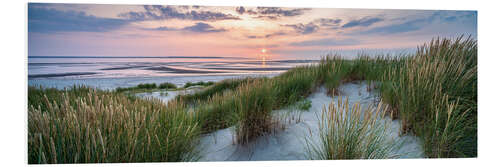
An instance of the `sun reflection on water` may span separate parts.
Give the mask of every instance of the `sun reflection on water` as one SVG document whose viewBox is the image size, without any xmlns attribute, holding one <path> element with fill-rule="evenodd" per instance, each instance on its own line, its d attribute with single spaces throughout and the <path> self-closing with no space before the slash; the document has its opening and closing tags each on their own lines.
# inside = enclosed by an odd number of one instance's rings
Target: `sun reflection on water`
<svg viewBox="0 0 500 167">
<path fill-rule="evenodd" d="M 261 62 L 261 67 L 266 67 L 266 58 L 267 57 L 263 56 Z"/>
<path fill-rule="evenodd" d="M 263 54 L 260 54 L 261 60 L 261 67 L 264 67 L 262 68 L 266 67 L 266 60 L 267 62 L 266 58 L 268 57 L 267 50 L 268 49 L 263 48 L 262 50 L 261 48 L 261 53 Z"/>
</svg>

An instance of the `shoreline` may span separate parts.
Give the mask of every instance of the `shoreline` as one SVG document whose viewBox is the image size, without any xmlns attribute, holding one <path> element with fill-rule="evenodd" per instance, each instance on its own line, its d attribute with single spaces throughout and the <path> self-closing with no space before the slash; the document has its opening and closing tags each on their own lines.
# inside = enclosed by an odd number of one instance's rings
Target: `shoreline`
<svg viewBox="0 0 500 167">
<path fill-rule="evenodd" d="M 198 76 L 199 75 L 175 76 L 158 76 L 142 77 L 138 76 L 130 77 L 123 77 L 111 78 L 107 77 L 99 78 L 32 78 L 28 78 L 27 86 L 40 86 L 48 88 L 56 88 L 62 90 L 65 88 L 70 88 L 76 85 L 86 85 L 95 88 L 106 90 L 110 90 L 114 89 L 118 87 L 129 87 L 136 86 L 142 83 L 154 83 L 159 84 L 165 82 L 170 82 L 175 84 L 178 86 L 182 86 L 188 82 L 211 81 L 215 82 L 220 81 L 226 79 L 235 79 L 249 77 L 273 77 L 278 75 L 282 73 L 270 73 L 268 74 L 239 74 L 217 75 L 210 74 Z"/>
<path fill-rule="evenodd" d="M 36 74 L 28 75 L 28 79 L 46 78 L 54 78 L 59 77 L 76 76 L 91 75 L 100 74 L 96 72 L 71 72 L 69 73 L 63 73 L 45 74 Z"/>
</svg>

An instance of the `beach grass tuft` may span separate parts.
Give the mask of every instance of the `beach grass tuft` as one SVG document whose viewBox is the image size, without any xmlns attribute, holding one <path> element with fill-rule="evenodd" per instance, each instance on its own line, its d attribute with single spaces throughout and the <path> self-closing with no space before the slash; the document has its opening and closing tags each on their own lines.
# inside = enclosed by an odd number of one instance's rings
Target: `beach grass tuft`
<svg viewBox="0 0 500 167">
<path fill-rule="evenodd" d="M 395 139 L 391 139 L 389 133 L 390 121 L 383 119 L 386 109 L 381 102 L 374 110 L 371 106 L 364 110 L 357 102 L 350 108 L 348 99 L 339 98 L 336 103 L 334 100 L 327 108 L 324 108 L 321 117 L 319 128 L 320 141 L 317 143 L 310 142 L 313 140 L 307 140 L 308 152 L 311 159 L 329 160 L 340 159 L 373 159 L 396 158 L 394 151 L 399 147 L 398 143 Z"/>
<path fill-rule="evenodd" d="M 221 94 L 228 91 L 232 91 L 234 90 L 243 83 L 244 83 L 250 80 L 253 80 L 253 78 L 246 77 L 248 78 L 236 79 L 227 79 L 214 83 L 202 90 L 194 93 L 193 94 L 179 95 L 177 98 L 188 104 L 197 103 L 201 103 L 201 101 L 205 101 L 209 99 L 213 96 L 217 94 Z"/>
<path fill-rule="evenodd" d="M 50 163 L 97 163 L 150 162 L 191 161 L 198 159 L 196 147 L 200 131 L 200 127 L 193 115 L 185 111 L 185 106 L 180 102 L 171 102 L 168 107 L 159 100 L 155 99 L 144 100 L 139 98 L 132 99 L 120 93 L 96 90 L 91 88 L 76 86 L 70 89 L 62 90 L 28 87 L 28 160 L 29 164 Z"/>
<path fill-rule="evenodd" d="M 239 87 L 235 96 L 235 106 L 234 110 L 237 112 L 236 117 L 236 142 L 240 144 L 245 144 L 251 141 L 260 136 L 268 134 L 274 131 L 277 127 L 277 122 L 273 121 L 271 113 L 273 108 L 274 101 L 274 97 L 271 93 L 272 93 L 270 85 L 265 83 L 267 80 L 263 79 L 261 80 L 257 80 L 250 82 L 248 82 Z"/>
<path fill-rule="evenodd" d="M 177 87 L 175 84 L 167 82 L 166 82 L 159 84 L 158 88 L 161 89 L 176 89 Z"/>
<path fill-rule="evenodd" d="M 192 86 L 198 86 L 196 85 L 203 86 L 209 86 L 214 84 L 214 82 L 210 81 L 207 82 L 201 81 L 197 82 L 193 82 L 195 83 L 191 82 L 187 82 L 184 86 L 184 88 L 188 88 Z"/>
<path fill-rule="evenodd" d="M 303 111 L 309 110 L 312 106 L 312 104 L 311 100 L 305 99 L 301 99 L 303 100 L 299 100 L 295 105 L 296 108 Z"/>
<path fill-rule="evenodd" d="M 128 87 L 122 88 L 123 87 L 118 87 L 114 90 L 117 92 L 138 93 L 143 92 L 151 92 L 160 89 L 167 89 L 165 90 L 171 89 L 175 89 L 178 87 L 174 84 L 169 82 L 165 82 L 158 85 L 155 83 L 142 83 L 132 87 Z"/>
<path fill-rule="evenodd" d="M 403 132 L 412 132 L 423 139 L 426 155 L 430 157 L 477 157 L 477 41 L 470 38 L 465 39 L 461 37 L 454 40 L 448 39 L 436 39 L 418 48 L 417 52 L 414 56 L 404 59 L 387 69 L 383 78 L 383 82 L 381 91 L 383 100 L 388 102 L 395 108 L 404 125 Z"/>
</svg>

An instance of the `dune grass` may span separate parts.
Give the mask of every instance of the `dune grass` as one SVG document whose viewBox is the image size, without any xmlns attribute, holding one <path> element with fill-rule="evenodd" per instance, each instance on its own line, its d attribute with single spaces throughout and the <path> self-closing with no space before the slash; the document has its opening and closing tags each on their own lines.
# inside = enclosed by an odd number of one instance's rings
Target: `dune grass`
<svg viewBox="0 0 500 167">
<path fill-rule="evenodd" d="M 436 39 L 427 44 L 422 45 L 414 55 L 402 55 L 394 57 L 382 56 L 369 57 L 362 55 L 353 60 L 341 60 L 337 58 L 324 58 L 319 66 L 331 66 L 335 72 L 328 71 L 325 77 L 325 87 L 334 90 L 340 83 L 360 79 L 372 81 L 380 94 L 383 101 L 391 106 L 390 113 L 392 117 L 402 119 L 403 133 L 413 133 L 422 139 L 425 152 L 427 157 L 477 157 L 477 40 L 460 37 L 454 40 L 448 39 Z M 333 64 L 338 63 L 341 67 Z"/>
<path fill-rule="evenodd" d="M 426 155 L 430 157 L 477 157 L 477 41 L 469 38 L 464 40 L 462 37 L 455 40 L 445 39 L 438 39 L 420 47 L 413 57 L 397 60 L 401 62 L 388 68 L 383 76 L 383 83 L 381 87 L 383 101 L 388 101 L 395 109 L 403 123 L 404 132 L 412 132 L 423 139 Z"/>
<path fill-rule="evenodd" d="M 413 133 L 422 139 L 425 152 L 427 157 L 477 157 L 477 40 L 460 38 L 453 41 L 448 39 L 434 40 L 429 44 L 421 46 L 416 54 L 393 57 L 361 55 L 354 60 L 347 60 L 338 55 L 324 57 L 319 64 L 296 67 L 274 78 L 250 78 L 217 82 L 194 94 L 180 96 L 166 106 L 158 100 L 150 99 L 144 100 L 115 91 L 104 91 L 81 87 L 63 90 L 28 87 L 28 163 L 130 162 L 187 161 L 196 159 L 195 145 L 200 134 L 236 125 L 236 137 L 239 144 L 245 144 L 258 137 L 274 131 L 281 119 L 272 118 L 270 111 L 299 103 L 321 85 L 325 85 L 331 95 L 342 92 L 334 91 L 343 83 L 358 80 L 367 80 L 374 84 L 374 90 L 379 91 L 383 101 L 390 106 L 390 114 L 402 120 L 404 133 Z M 341 156 L 318 156 L 319 159 L 359 157 L 357 158 L 374 158 L 387 157 L 383 141 L 372 139 L 381 143 L 358 143 L 357 148 Z M 334 141 L 347 143 L 362 140 L 357 137 L 348 137 Z M 157 89 L 156 85 L 143 85 L 141 89 Z M 379 134 L 368 127 L 362 133 Z M 336 151 L 341 148 L 332 145 L 325 148 Z M 324 124 L 340 127 L 333 122 L 325 122 Z"/>
<path fill-rule="evenodd" d="M 320 77 L 319 69 L 314 66 L 309 65 L 295 68 L 288 71 L 278 76 L 271 79 L 270 83 L 272 87 L 273 95 L 275 95 L 276 102 L 274 104 L 274 109 L 278 109 L 287 106 L 292 105 L 296 102 L 305 98 L 315 90 L 321 83 L 317 82 Z"/>
<path fill-rule="evenodd" d="M 250 125 L 243 123 L 246 119 L 240 116 L 248 113 L 241 113 L 245 112 L 249 109 L 242 109 L 241 104 L 254 105 L 253 109 L 258 108 L 258 103 L 254 104 L 244 100 L 252 100 L 243 95 L 246 91 L 242 91 L 242 89 L 250 90 L 254 90 L 265 99 L 270 98 L 274 100 L 271 104 L 271 109 L 277 109 L 291 105 L 293 105 L 297 102 L 304 99 L 319 85 L 316 81 L 319 77 L 319 70 L 312 66 L 306 66 L 302 67 L 298 67 L 274 78 L 249 78 L 224 80 L 193 94 L 176 97 L 194 108 L 196 112 L 200 114 L 200 121 L 202 126 L 203 134 L 235 125 L 240 125 L 240 128 L 245 129 L 244 125 Z M 251 84 L 257 82 L 261 84 Z M 261 88 L 266 86 L 266 90 Z M 262 134 L 260 131 L 255 133 Z M 247 108 L 252 109 L 252 107 Z"/>
<path fill-rule="evenodd" d="M 138 84 L 137 87 L 137 88 L 142 89 L 152 89 L 157 88 L 157 87 L 156 83 L 140 83 L 142 84 Z"/>
<path fill-rule="evenodd" d="M 166 89 L 164 90 L 171 89 L 176 89 L 177 87 L 175 84 L 167 82 L 165 82 L 158 85 L 155 83 L 142 83 L 132 87 L 127 87 L 125 88 L 119 87 L 114 90 L 117 92 L 127 92 L 134 93 L 145 92 L 149 92 L 160 89 Z"/>
<path fill-rule="evenodd" d="M 383 119 L 386 109 L 381 102 L 375 109 L 370 106 L 364 110 L 359 103 L 354 104 L 350 109 L 348 99 L 339 98 L 337 102 L 332 102 L 328 108 L 324 108 L 321 117 L 319 128 L 320 142 L 315 144 L 308 139 L 307 146 L 309 153 L 310 159 L 330 160 L 339 159 L 375 159 L 394 158 L 399 156 L 393 153 L 400 145 L 398 141 L 390 138 L 389 132 L 390 122 Z"/>
<path fill-rule="evenodd" d="M 167 82 L 163 82 L 165 83 L 161 83 L 158 87 L 160 89 L 176 89 L 177 87 L 175 84 Z"/>
<path fill-rule="evenodd" d="M 307 99 L 301 99 L 303 100 L 299 100 L 293 107 L 294 107 L 300 110 L 304 111 L 309 110 L 312 106 L 312 101 Z"/>
<path fill-rule="evenodd" d="M 403 133 L 412 133 L 420 137 L 424 143 L 425 154 L 429 157 L 477 157 L 477 45 L 475 40 L 459 38 L 453 41 L 449 39 L 436 40 L 419 48 L 418 52 L 413 55 L 385 56 L 384 55 L 371 57 L 367 55 L 362 55 L 352 60 L 347 60 L 337 55 L 324 57 L 318 65 L 312 65 L 293 68 L 277 77 L 271 78 L 265 84 L 270 84 L 271 90 L 268 94 L 274 96 L 273 110 L 294 104 L 307 96 L 323 83 L 328 90 L 335 90 L 342 83 L 358 80 L 368 80 L 375 90 L 379 91 L 383 101 L 391 106 L 389 114 L 395 118 L 401 119 L 403 124 Z M 238 96 L 231 96 L 235 91 L 229 90 L 224 97 L 221 91 L 214 91 L 212 98 L 200 105 L 199 111 L 208 113 L 207 120 L 203 127 L 209 127 L 207 132 L 235 125 L 238 121 L 230 121 L 237 114 L 234 110 Z M 261 85 L 255 85 L 254 89 L 260 89 Z M 339 93 L 338 91 L 331 91 L 330 94 Z"/>
<path fill-rule="evenodd" d="M 273 121 L 271 113 L 275 98 L 273 97 L 270 85 L 265 83 L 268 80 L 262 79 L 246 83 L 238 88 L 235 98 L 235 105 L 236 103 L 234 110 L 237 111 L 236 120 L 236 142 L 241 144 L 245 144 L 251 141 L 259 136 L 265 135 L 270 133 L 277 129 L 277 122 Z"/>
<path fill-rule="evenodd" d="M 197 82 L 193 82 L 195 83 L 189 82 L 188 82 L 182 87 L 184 88 L 188 88 L 192 86 L 198 86 L 196 85 L 203 86 L 209 86 L 214 84 L 214 82 L 210 81 L 207 82 L 201 81 Z"/>
<path fill-rule="evenodd" d="M 195 148 L 201 128 L 193 115 L 186 112 L 183 103 L 173 101 L 167 107 L 161 101 L 153 99 L 145 100 L 137 98 L 132 98 L 119 93 L 97 90 L 90 88 L 76 86 L 70 89 L 62 90 L 37 88 L 33 87 L 28 88 L 28 100 L 29 104 L 28 113 L 28 163 L 32 164 L 43 163 L 91 163 L 114 162 L 159 162 L 182 161 L 192 161 L 198 158 Z"/>
<path fill-rule="evenodd" d="M 223 91 L 230 91 L 234 90 L 243 83 L 244 83 L 250 80 L 253 80 L 253 78 L 246 77 L 248 78 L 236 79 L 226 79 L 212 84 L 201 91 L 196 92 L 192 94 L 180 95 L 176 98 L 188 104 L 192 104 L 196 102 L 200 104 L 200 101 L 205 101 L 207 100 L 216 94 L 221 94 L 225 92 Z"/>
<path fill-rule="evenodd" d="M 192 95 L 207 98 L 207 100 L 198 100 L 195 108 L 196 112 L 200 114 L 200 121 L 202 125 L 203 132 L 206 133 L 231 126 L 235 126 L 236 143 L 245 144 L 260 136 L 266 135 L 279 129 L 280 122 L 278 118 L 273 118 L 271 111 L 274 109 L 283 107 L 294 104 L 304 109 L 311 108 L 311 102 L 303 99 L 310 93 L 314 82 L 289 82 L 289 80 L 301 80 L 293 77 L 303 77 L 308 75 L 299 74 L 295 74 L 287 77 L 277 78 L 248 78 L 239 80 L 223 81 L 199 93 L 206 96 Z M 234 85 L 235 89 L 227 89 L 225 93 L 217 89 L 219 84 L 228 85 L 226 84 Z M 209 96 L 206 92 L 214 93 Z M 303 89 L 305 85 L 308 89 Z M 213 91 L 215 89 L 220 91 Z M 184 97 L 190 97 L 189 95 Z"/>
</svg>

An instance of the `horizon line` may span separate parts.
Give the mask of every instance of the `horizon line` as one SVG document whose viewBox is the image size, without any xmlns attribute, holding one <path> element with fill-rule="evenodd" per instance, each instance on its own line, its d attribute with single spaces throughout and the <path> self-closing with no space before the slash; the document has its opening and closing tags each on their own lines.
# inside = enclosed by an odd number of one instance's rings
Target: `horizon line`
<svg viewBox="0 0 500 167">
<path fill-rule="evenodd" d="M 221 58 L 243 59 L 248 59 L 250 58 L 242 57 L 232 57 L 214 56 L 199 57 L 195 56 L 28 56 L 28 58 L 187 58 L 202 59 Z"/>
</svg>

